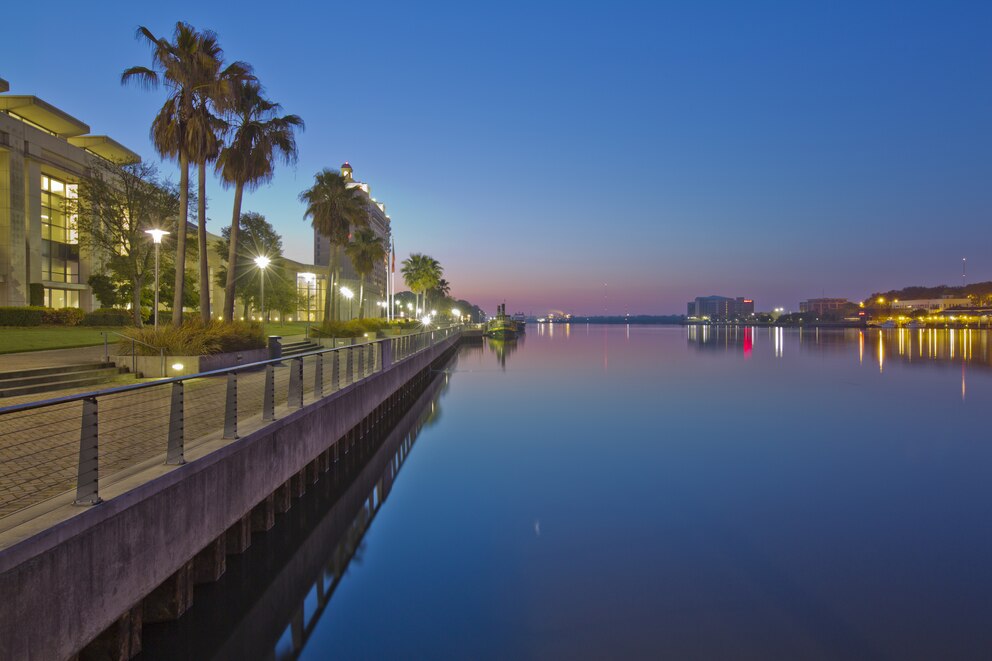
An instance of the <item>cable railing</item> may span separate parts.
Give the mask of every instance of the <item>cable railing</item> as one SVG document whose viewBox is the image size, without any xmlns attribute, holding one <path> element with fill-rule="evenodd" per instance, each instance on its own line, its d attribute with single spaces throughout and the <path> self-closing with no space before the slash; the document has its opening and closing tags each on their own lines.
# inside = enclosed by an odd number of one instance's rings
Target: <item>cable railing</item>
<svg viewBox="0 0 992 661">
<path fill-rule="evenodd" d="M 460 332 L 460 327 L 454 326 L 345 346 L 328 348 L 190 375 L 160 379 L 0 408 L 0 518 L 75 489 L 74 504 L 91 505 L 101 502 L 100 482 L 112 475 L 151 464 L 183 465 L 186 450 L 210 439 L 238 439 L 240 430 L 267 425 L 278 416 L 301 408 L 381 372 L 395 364 L 451 338 Z"/>
</svg>

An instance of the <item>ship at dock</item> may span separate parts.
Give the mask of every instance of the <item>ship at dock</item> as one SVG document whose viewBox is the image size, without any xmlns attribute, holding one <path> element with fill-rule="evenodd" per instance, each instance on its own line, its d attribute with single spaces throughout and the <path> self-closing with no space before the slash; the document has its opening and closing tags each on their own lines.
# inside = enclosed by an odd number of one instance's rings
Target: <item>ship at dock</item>
<svg viewBox="0 0 992 661">
<path fill-rule="evenodd" d="M 515 338 L 518 332 L 517 327 L 517 323 L 509 316 L 505 313 L 505 303 L 499 305 L 497 309 L 497 315 L 487 323 L 485 334 L 489 337 L 501 339 Z"/>
</svg>

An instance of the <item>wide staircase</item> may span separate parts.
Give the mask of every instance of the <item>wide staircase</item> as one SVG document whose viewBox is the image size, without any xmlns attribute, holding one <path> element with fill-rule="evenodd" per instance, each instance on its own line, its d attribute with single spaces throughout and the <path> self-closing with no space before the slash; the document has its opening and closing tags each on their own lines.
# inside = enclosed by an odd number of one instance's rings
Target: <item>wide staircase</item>
<svg viewBox="0 0 992 661">
<path fill-rule="evenodd" d="M 72 365 L 18 370 L 14 371 L 0 372 L 0 398 L 48 392 L 90 386 L 109 382 L 127 370 L 101 362 L 93 362 Z"/>
<path fill-rule="evenodd" d="M 282 357 L 290 357 L 318 350 L 322 348 L 319 344 L 313 342 L 308 339 L 291 342 L 282 345 Z"/>
</svg>

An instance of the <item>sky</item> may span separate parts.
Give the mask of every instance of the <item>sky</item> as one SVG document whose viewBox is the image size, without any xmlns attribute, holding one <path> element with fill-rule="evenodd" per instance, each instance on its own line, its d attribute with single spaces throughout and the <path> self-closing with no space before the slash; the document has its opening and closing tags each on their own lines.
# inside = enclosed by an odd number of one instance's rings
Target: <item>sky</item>
<svg viewBox="0 0 992 661">
<path fill-rule="evenodd" d="M 16 3 L 4 9 L 6 28 L 0 44 L 0 74 L 16 93 L 37 95 L 157 163 L 147 130 L 165 92 L 120 86 L 121 70 L 150 63 L 149 48 L 133 36 L 138 25 L 169 35 L 178 19 L 217 33 L 227 58 L 249 61 L 271 98 L 306 121 L 295 166 L 280 166 L 271 185 L 246 197 L 244 209 L 261 212 L 282 233 L 287 257 L 312 261 L 312 232 L 297 197 L 318 170 L 348 161 L 390 213 L 399 258 L 420 251 L 439 259 L 455 294 L 491 311 L 505 299 L 509 311 L 602 314 L 684 314 L 686 300 L 709 294 L 754 297 L 757 310 L 798 309 L 798 301 L 825 295 L 860 299 L 873 292 L 911 285 L 960 284 L 962 257 L 968 257 L 968 281 L 992 280 L 992 29 L 992 2 L 792 2 L 689 0 L 682 2 L 497 2 L 216 3 L 176 2 Z M 208 181 L 208 227 L 213 231 L 230 222 L 232 194 Z M 162 162 L 162 174 L 178 181 L 176 164 Z"/>
</svg>

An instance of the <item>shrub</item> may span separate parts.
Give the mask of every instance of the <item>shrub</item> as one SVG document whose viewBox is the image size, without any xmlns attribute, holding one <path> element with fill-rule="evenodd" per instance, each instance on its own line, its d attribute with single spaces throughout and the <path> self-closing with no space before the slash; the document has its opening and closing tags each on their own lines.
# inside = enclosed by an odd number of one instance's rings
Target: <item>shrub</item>
<svg viewBox="0 0 992 661">
<path fill-rule="evenodd" d="M 80 308 L 61 308 L 57 309 L 49 308 L 44 308 L 42 315 L 42 323 L 46 324 L 70 326 L 77 326 L 83 321 L 85 314 Z"/>
<path fill-rule="evenodd" d="M 47 308 L 35 306 L 29 307 L 0 307 L 0 326 L 39 326 L 43 321 L 43 316 L 47 310 Z"/>
<path fill-rule="evenodd" d="M 129 311 L 115 308 L 101 308 L 85 315 L 79 323 L 84 326 L 126 326 L 132 324 L 132 315 Z"/>
<path fill-rule="evenodd" d="M 318 334 L 322 336 L 343 338 L 364 336 L 367 333 L 371 333 L 380 331 L 388 326 L 388 322 L 375 318 L 367 319 L 354 319 L 346 322 L 340 321 L 325 321 L 320 328 Z"/>
<path fill-rule="evenodd" d="M 164 348 L 168 355 L 206 355 L 264 348 L 267 344 L 261 325 L 255 322 L 230 322 L 212 321 L 207 324 L 198 319 L 192 319 L 178 326 L 166 325 L 156 330 L 148 327 L 129 329 L 123 333 L 127 337 L 148 345 L 136 344 L 135 350 L 138 355 L 158 355 L 158 351 L 150 347 Z M 127 340 L 121 340 L 120 346 L 123 351 L 130 352 L 131 343 Z"/>
</svg>

